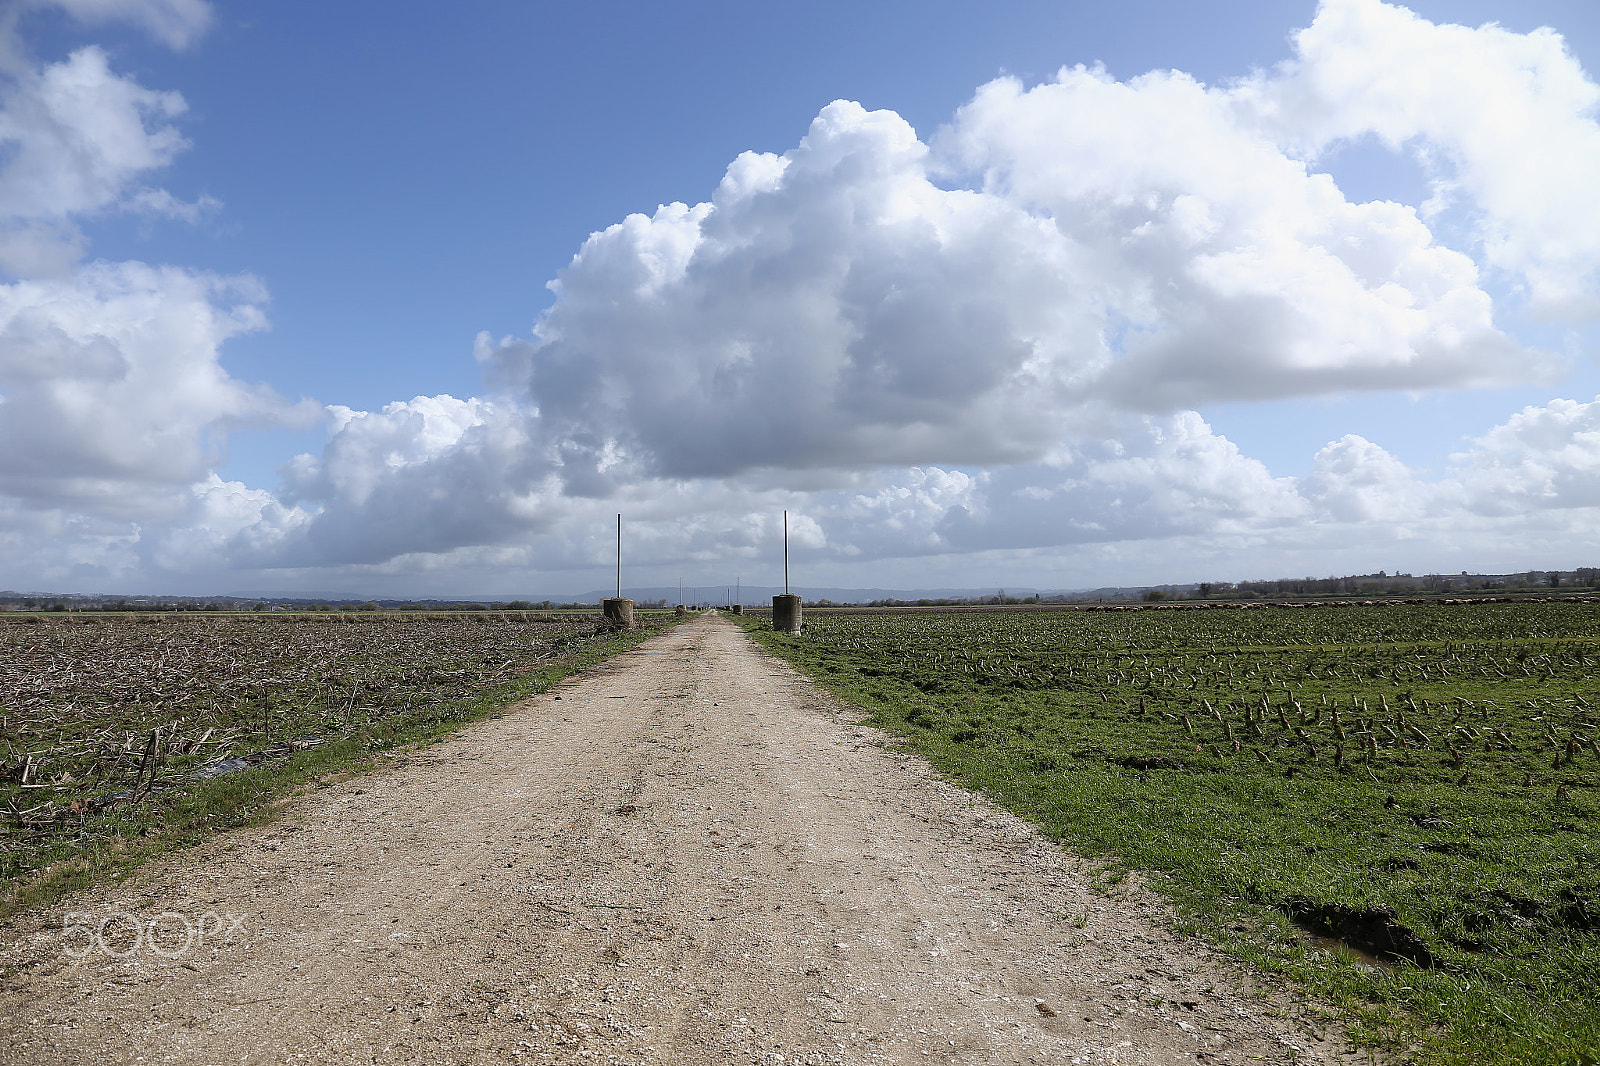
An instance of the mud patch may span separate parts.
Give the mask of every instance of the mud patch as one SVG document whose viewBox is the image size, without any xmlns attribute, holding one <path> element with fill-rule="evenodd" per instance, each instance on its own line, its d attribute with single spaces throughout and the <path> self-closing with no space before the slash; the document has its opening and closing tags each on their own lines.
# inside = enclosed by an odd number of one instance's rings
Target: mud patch
<svg viewBox="0 0 1600 1066">
<path fill-rule="evenodd" d="M 1406 961 L 1423 968 L 1434 967 L 1435 959 L 1426 941 L 1413 930 L 1401 923 L 1396 912 L 1388 906 L 1358 908 L 1297 898 L 1287 901 L 1281 908 L 1293 922 L 1312 933 L 1341 941 L 1362 954 L 1386 961 Z"/>
<path fill-rule="evenodd" d="M 1114 760 L 1117 764 L 1129 769 L 1144 770 L 1160 769 L 1165 770 L 1182 770 L 1188 768 L 1188 764 L 1178 759 L 1168 756 L 1155 756 L 1153 757 L 1130 757 Z"/>
</svg>

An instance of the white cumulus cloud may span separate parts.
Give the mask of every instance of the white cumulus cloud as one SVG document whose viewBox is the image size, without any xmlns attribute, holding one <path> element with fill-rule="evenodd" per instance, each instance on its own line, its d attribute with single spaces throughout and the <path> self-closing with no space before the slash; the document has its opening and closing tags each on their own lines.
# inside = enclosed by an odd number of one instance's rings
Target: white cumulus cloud
<svg viewBox="0 0 1600 1066">
<path fill-rule="evenodd" d="M 448 551 L 457 547 L 500 543 L 512 534 L 546 528 L 563 510 L 549 467 L 528 432 L 526 414 L 510 406 L 444 395 L 393 403 L 374 413 L 333 408 L 334 429 L 320 456 L 302 455 L 283 467 L 285 501 L 317 511 L 303 538 L 289 549 L 289 561 L 305 566 L 325 562 L 379 562 L 401 554 Z"/>
<path fill-rule="evenodd" d="M 1586 403 L 1558 398 L 1541 407 L 1527 407 L 1474 441 L 1471 448 L 1455 457 L 1458 468 L 1455 475 L 1472 510 L 1491 515 L 1519 515 L 1535 510 L 1563 510 L 1600 507 L 1600 398 Z"/>
<path fill-rule="evenodd" d="M 1381 447 L 1355 434 L 1349 434 L 1319 450 L 1302 490 L 1309 499 L 1315 502 L 1326 518 L 1340 522 L 1403 522 L 1419 518 L 1432 502 L 1432 488 L 1419 484 L 1404 463 Z"/>
<path fill-rule="evenodd" d="M 1531 357 L 1493 324 L 1492 305 L 1469 255 L 1440 246 L 1412 208 L 1392 203 L 1350 204 L 1328 175 L 1315 173 L 1239 113 L 1232 90 L 1208 88 L 1179 72 L 1152 73 L 1123 83 L 1097 71 L 1076 67 L 1033 89 L 1004 78 L 982 88 L 938 141 L 957 172 L 979 172 L 985 191 L 1043 216 L 1086 253 L 1077 285 L 1097 291 L 1110 350 L 1095 391 L 1112 402 L 1135 408 L 1170 409 L 1214 401 L 1312 395 L 1331 392 L 1488 384 L 1527 375 Z"/>
<path fill-rule="evenodd" d="M 166 166 L 188 143 L 170 121 L 186 108 L 178 93 L 153 91 L 111 71 L 106 53 L 94 46 L 79 49 L 66 60 L 21 73 L 0 94 L 0 269 L 20 277 L 63 272 L 82 254 L 83 242 L 77 219 L 118 206 L 180 215 L 196 210 L 164 192 L 141 186 L 140 176 Z"/>
<path fill-rule="evenodd" d="M 218 361 L 218 348 L 227 338 L 262 326 L 260 286 L 246 279 L 225 279 L 133 262 L 91 264 L 68 278 L 22 281 L 0 286 L 0 492 L 38 507 L 61 506 L 86 513 L 160 516 L 219 460 L 227 430 L 243 425 L 273 423 L 295 418 L 295 411 L 268 390 L 246 386 L 229 377 Z"/>
<path fill-rule="evenodd" d="M 840 101 L 824 109 L 798 147 L 783 157 L 747 154 L 733 163 L 711 201 L 691 207 L 675 203 L 594 234 L 554 285 L 556 301 L 533 341 L 497 349 L 499 381 L 518 381 L 564 455 L 564 475 L 577 493 L 597 494 L 624 475 L 717 476 L 758 467 L 848 467 L 909 461 L 1000 462 L 1032 455 L 1060 434 L 1056 419 L 1074 400 L 1073 381 L 1096 348 L 1092 314 L 1072 286 L 1071 251 L 1048 227 L 1000 200 L 970 191 L 939 189 L 928 178 L 928 150 L 899 116 Z"/>
<path fill-rule="evenodd" d="M 1281 141 L 1311 156 L 1340 141 L 1374 135 L 1391 148 L 1413 152 L 1435 175 L 1443 204 L 1458 198 L 1473 215 L 1486 262 L 1521 279 L 1538 307 L 1548 313 L 1600 314 L 1600 207 L 1593 194 L 1600 167 L 1600 91 L 1553 29 L 1517 34 L 1492 24 L 1476 28 L 1433 24 L 1402 7 L 1373 0 L 1322 0 L 1313 24 L 1295 36 L 1295 58 L 1240 88 L 1240 101 Z"/>
</svg>

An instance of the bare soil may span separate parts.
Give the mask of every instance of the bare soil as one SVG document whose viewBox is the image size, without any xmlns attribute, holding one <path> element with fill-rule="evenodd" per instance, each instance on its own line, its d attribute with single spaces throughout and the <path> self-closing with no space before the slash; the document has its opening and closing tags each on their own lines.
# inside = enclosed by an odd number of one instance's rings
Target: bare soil
<svg viewBox="0 0 1600 1066">
<path fill-rule="evenodd" d="M 718 615 L 699 618 L 376 774 L 340 781 L 302 800 L 270 827 L 229 834 L 0 931 L 0 1060 L 10 1063 L 602 1063 L 1209 1063 L 1341 1061 L 1352 1053 L 1289 998 L 1257 992 L 1239 968 L 1163 928 L 1169 912 L 1136 886 L 1110 897 L 1092 890 L 1092 869 L 986 802 L 941 781 Z"/>
</svg>

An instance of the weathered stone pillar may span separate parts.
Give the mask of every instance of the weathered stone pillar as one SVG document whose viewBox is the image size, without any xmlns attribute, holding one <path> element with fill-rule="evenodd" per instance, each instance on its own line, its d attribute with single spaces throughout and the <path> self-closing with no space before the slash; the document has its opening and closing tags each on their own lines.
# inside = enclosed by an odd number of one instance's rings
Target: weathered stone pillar
<svg viewBox="0 0 1600 1066">
<path fill-rule="evenodd" d="M 634 602 L 630 599 L 608 598 L 602 600 L 602 609 L 604 621 L 608 628 L 623 630 L 631 630 L 635 626 L 633 610 Z"/>
<path fill-rule="evenodd" d="M 738 604 L 734 604 L 732 607 L 732 613 L 735 615 L 742 615 L 742 605 Z"/>
<path fill-rule="evenodd" d="M 790 594 L 774 596 L 772 600 L 772 624 L 775 631 L 793 634 L 800 634 L 802 626 L 802 605 L 800 596 Z"/>
</svg>

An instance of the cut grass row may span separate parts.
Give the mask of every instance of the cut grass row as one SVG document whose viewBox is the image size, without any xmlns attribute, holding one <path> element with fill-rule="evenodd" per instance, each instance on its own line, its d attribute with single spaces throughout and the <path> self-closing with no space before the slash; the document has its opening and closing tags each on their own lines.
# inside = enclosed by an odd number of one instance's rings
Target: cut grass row
<svg viewBox="0 0 1600 1066">
<path fill-rule="evenodd" d="M 36 667 L 31 675 L 7 678 L 0 739 L 10 749 L 0 793 L 11 812 L 0 838 L 0 921 L 106 879 L 122 877 L 151 858 L 231 828 L 272 819 L 285 800 L 316 781 L 383 767 L 397 750 L 428 743 L 628 648 L 675 623 L 667 616 L 647 615 L 634 633 L 596 632 L 597 616 L 548 626 L 531 619 L 370 614 L 356 618 L 177 618 L 74 621 L 0 628 L 14 675 L 21 660 Z M 148 749 L 143 737 L 230 736 L 225 748 L 174 754 L 159 776 L 141 758 L 84 760 L 96 749 L 81 742 L 110 730 L 140 738 L 135 756 Z M 191 776 L 200 759 L 270 754 L 259 766 L 205 780 Z M 41 766 L 43 789 L 24 789 L 18 766 Z M 19 818 L 17 811 L 53 809 L 52 818 Z M 297 749 L 283 740 L 310 737 L 314 745 Z M 92 776 L 95 767 L 110 765 L 110 775 Z"/>
<path fill-rule="evenodd" d="M 1600 604 L 1543 603 L 1195 612 L 837 615 L 812 618 L 798 639 L 747 624 L 763 643 L 863 709 L 955 780 L 993 798 L 1081 852 L 1147 875 L 1177 903 L 1187 925 L 1245 961 L 1285 975 L 1342 1012 L 1352 1037 L 1368 1047 L 1425 1062 L 1594 1063 L 1600 1043 L 1600 658 Z"/>
</svg>

